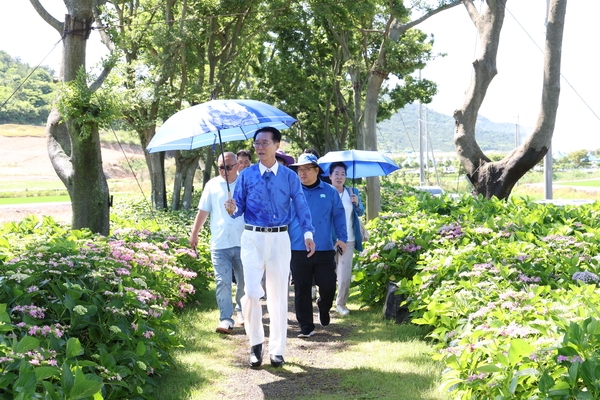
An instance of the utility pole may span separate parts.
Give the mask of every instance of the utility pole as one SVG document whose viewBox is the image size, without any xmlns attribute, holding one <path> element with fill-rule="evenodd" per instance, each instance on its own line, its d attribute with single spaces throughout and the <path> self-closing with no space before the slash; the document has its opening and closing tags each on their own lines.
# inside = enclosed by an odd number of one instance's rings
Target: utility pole
<svg viewBox="0 0 600 400">
<path fill-rule="evenodd" d="M 550 141 L 547 152 L 544 158 L 544 187 L 545 199 L 549 200 L 553 198 L 552 191 L 552 171 L 553 167 L 552 152 L 552 145 Z M 550 0 L 547 0 L 547 10 L 545 23 L 546 29 L 548 22 L 548 17 L 550 5 Z"/>
<path fill-rule="evenodd" d="M 515 147 L 516 149 L 519 145 L 520 140 L 519 135 L 519 118 L 517 115 L 517 122 L 515 126 Z"/>
<path fill-rule="evenodd" d="M 419 146 L 419 151 L 420 173 L 420 186 L 423 186 L 425 181 L 424 178 L 425 177 L 424 164 L 428 160 L 424 156 L 424 149 L 426 145 L 422 127 L 423 122 L 422 119 L 422 105 L 419 101 L 418 106 L 418 124 Z"/>
</svg>

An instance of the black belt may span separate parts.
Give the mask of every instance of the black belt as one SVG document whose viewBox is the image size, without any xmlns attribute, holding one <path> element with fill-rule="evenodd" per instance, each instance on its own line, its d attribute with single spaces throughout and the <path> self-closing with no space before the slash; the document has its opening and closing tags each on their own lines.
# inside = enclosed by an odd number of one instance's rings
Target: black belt
<svg viewBox="0 0 600 400">
<path fill-rule="evenodd" d="M 248 230 L 258 232 L 264 232 L 268 233 L 275 232 L 283 232 L 287 231 L 288 227 L 286 226 L 268 227 L 264 227 L 249 225 L 245 225 L 245 229 Z"/>
</svg>

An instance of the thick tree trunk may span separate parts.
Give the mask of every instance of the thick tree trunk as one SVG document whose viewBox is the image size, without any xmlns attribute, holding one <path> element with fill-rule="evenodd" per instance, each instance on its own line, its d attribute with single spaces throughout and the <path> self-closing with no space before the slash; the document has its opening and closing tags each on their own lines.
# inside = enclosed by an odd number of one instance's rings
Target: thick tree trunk
<svg viewBox="0 0 600 400">
<path fill-rule="evenodd" d="M 109 234 L 109 189 L 102 167 L 102 158 L 98 127 L 94 125 L 89 126 L 91 133 L 88 137 L 82 134 L 82 126 L 75 120 L 61 121 L 61 116 L 57 110 L 53 110 L 48 119 L 47 128 L 48 151 L 54 169 L 66 187 L 70 197 L 73 211 L 72 224 L 73 229 L 87 228 L 94 232 L 105 235 Z M 92 0 L 82 0 L 77 2 L 65 2 L 69 13 L 65 18 L 61 75 L 64 83 L 76 79 L 78 70 L 85 67 L 86 45 L 94 17 Z M 41 7 L 37 1 L 31 1 L 37 11 Z M 50 17 L 45 13 L 45 19 Z"/>
<path fill-rule="evenodd" d="M 176 169 L 174 183 L 172 202 L 171 204 L 173 210 L 178 210 L 182 207 L 185 209 L 191 209 L 192 188 L 194 175 L 198 164 L 199 155 L 189 156 L 189 152 L 176 151 L 175 154 Z M 182 201 L 181 190 L 184 189 L 183 203 Z"/>
<path fill-rule="evenodd" d="M 365 129 L 367 133 L 364 138 L 365 142 L 365 150 L 377 151 L 377 136 L 376 129 L 378 102 L 379 93 L 385 76 L 382 72 L 373 70 L 368 80 L 364 111 Z M 367 187 L 367 219 L 370 220 L 377 217 L 381 209 L 380 182 L 378 177 L 371 177 L 366 179 Z"/>
<path fill-rule="evenodd" d="M 198 166 L 198 156 L 193 163 L 187 164 L 187 170 L 185 174 L 184 186 L 183 203 L 182 205 L 184 210 L 190 210 L 193 206 L 192 202 L 193 198 L 194 186 L 193 186 L 195 174 Z"/>
<path fill-rule="evenodd" d="M 165 158 L 165 152 L 152 153 L 144 152 L 146 164 L 148 168 L 151 184 L 151 198 L 153 209 L 164 210 L 168 208 L 166 190 L 166 181 L 164 164 Z M 143 149 L 145 149 L 155 133 L 155 125 L 152 124 L 144 130 L 138 130 L 138 136 Z M 151 115 L 155 115 L 155 108 L 151 106 Z M 144 110 L 144 115 L 146 110 Z"/>
<path fill-rule="evenodd" d="M 151 198 L 153 209 L 164 210 L 168 208 L 166 190 L 166 183 L 164 166 L 165 152 L 160 152 L 158 153 L 145 154 L 146 163 L 148 167 L 151 181 Z"/>
<path fill-rule="evenodd" d="M 567 0 L 551 0 L 547 26 L 542 100 L 540 114 L 533 133 L 525 143 L 510 153 L 501 161 L 493 162 L 486 156 L 478 145 L 475 138 L 475 128 L 478 112 L 491 82 L 496 74 L 496 59 L 500 36 L 505 13 L 505 1 L 487 0 L 487 6 L 480 15 L 472 1 L 465 1 L 465 6 L 477 28 L 481 40 L 480 55 L 473 64 L 474 70 L 473 80 L 467 92 L 463 106 L 455 111 L 456 126 L 454 140 L 460 162 L 478 192 L 488 198 L 493 196 L 503 199 L 508 198 L 514 186 L 523 175 L 537 164 L 546 154 L 550 145 L 554 129 L 560 91 L 560 75 L 562 40 Z"/>
<path fill-rule="evenodd" d="M 202 173 L 202 177 L 203 181 L 202 187 L 204 187 L 208 181 L 212 178 L 212 171 L 215 159 L 214 154 L 211 150 L 210 148 L 207 148 L 205 159 L 205 167 Z"/>
</svg>

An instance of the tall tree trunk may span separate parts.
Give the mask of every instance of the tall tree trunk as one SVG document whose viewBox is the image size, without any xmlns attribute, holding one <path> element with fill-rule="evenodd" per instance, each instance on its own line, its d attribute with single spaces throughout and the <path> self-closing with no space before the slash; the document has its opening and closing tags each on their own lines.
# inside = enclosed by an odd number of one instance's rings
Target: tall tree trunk
<svg viewBox="0 0 600 400">
<path fill-rule="evenodd" d="M 496 73 L 496 59 L 502 25 L 505 13 L 505 0 L 487 0 L 487 7 L 480 13 L 471 1 L 465 1 L 465 6 L 479 33 L 481 39 L 480 54 L 473 64 L 474 74 L 462 107 L 456 110 L 454 114 L 456 125 L 454 140 L 460 162 L 478 192 L 488 198 L 493 196 L 503 199 L 507 198 L 518 180 L 538 163 L 546 154 L 550 145 L 554 129 L 560 91 L 560 76 L 562 41 L 567 0 L 550 0 L 546 37 L 542 100 L 539 117 L 532 134 L 527 141 L 507 155 L 503 160 L 493 162 L 486 156 L 478 145 L 475 138 L 475 126 L 479 109 L 485 97 L 488 88 Z"/>
<path fill-rule="evenodd" d="M 171 205 L 173 210 L 178 210 L 182 207 L 185 209 L 190 209 L 191 205 L 193 180 L 200 156 L 200 154 L 196 151 L 192 152 L 188 151 L 175 151 L 174 158 L 175 156 L 176 169 L 174 183 L 173 196 Z M 184 192 L 183 201 L 181 196 L 182 188 Z"/>
<path fill-rule="evenodd" d="M 155 209 L 162 210 L 167 209 L 166 182 L 164 166 L 165 152 L 161 152 L 157 153 L 145 154 L 146 163 L 148 167 L 151 181 L 151 197 L 152 205 Z"/>
<path fill-rule="evenodd" d="M 102 158 L 98 126 L 92 124 L 88 125 L 90 135 L 82 135 L 82 127 L 78 121 L 71 119 L 65 121 L 55 108 L 49 116 L 46 130 L 49 156 L 56 173 L 65 185 L 71 200 L 73 213 L 72 222 L 72 229 L 87 228 L 94 232 L 105 235 L 109 234 L 109 191 L 107 181 L 102 168 Z M 63 54 L 61 70 L 62 82 L 69 82 L 75 80 L 80 69 L 85 67 L 86 45 L 94 18 L 93 11 L 93 0 L 65 1 L 68 10 L 63 27 Z M 58 28 L 58 21 L 52 18 L 36 0 L 31 0 L 32 4 L 38 13 L 51 25 Z"/>
<path fill-rule="evenodd" d="M 193 186 L 195 174 L 198 164 L 199 154 L 195 159 L 186 164 L 185 178 L 183 184 L 184 182 L 184 190 L 182 207 L 186 210 L 191 210 L 192 206 L 194 188 Z"/>
<path fill-rule="evenodd" d="M 215 160 L 214 154 L 211 148 L 207 148 L 206 151 L 206 155 L 204 159 L 205 161 L 205 167 L 202 173 L 203 180 L 203 184 L 202 186 L 204 187 L 208 181 L 212 178 L 212 171 Z"/>
</svg>

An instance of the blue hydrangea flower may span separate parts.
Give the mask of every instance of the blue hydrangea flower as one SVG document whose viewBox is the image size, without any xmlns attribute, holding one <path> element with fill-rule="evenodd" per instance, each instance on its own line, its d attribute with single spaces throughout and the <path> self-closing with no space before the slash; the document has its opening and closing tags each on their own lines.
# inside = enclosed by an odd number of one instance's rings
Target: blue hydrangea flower
<svg viewBox="0 0 600 400">
<path fill-rule="evenodd" d="M 585 271 L 578 271 L 580 272 L 575 272 L 571 278 L 575 281 L 580 281 L 587 284 L 592 283 L 598 283 L 600 279 L 597 275 L 591 272 Z"/>
</svg>

